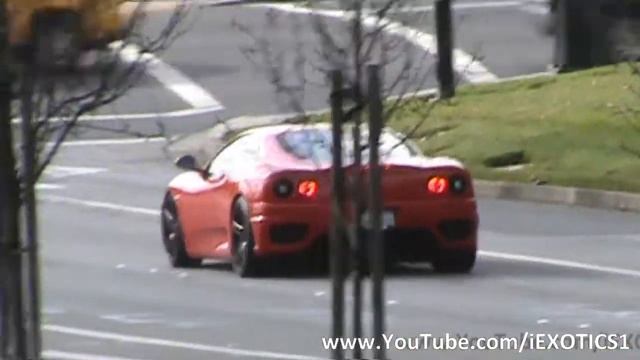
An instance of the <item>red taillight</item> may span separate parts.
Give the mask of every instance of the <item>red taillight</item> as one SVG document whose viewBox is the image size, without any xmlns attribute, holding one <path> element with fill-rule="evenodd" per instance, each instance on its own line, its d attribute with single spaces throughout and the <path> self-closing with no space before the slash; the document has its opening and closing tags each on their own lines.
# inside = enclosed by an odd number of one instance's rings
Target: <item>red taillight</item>
<svg viewBox="0 0 640 360">
<path fill-rule="evenodd" d="M 312 180 L 307 180 L 300 182 L 298 186 L 298 193 L 303 196 L 308 198 L 315 197 L 317 194 L 319 190 L 319 185 L 316 181 Z"/>
<path fill-rule="evenodd" d="M 427 188 L 429 192 L 436 194 L 443 194 L 447 192 L 449 188 L 449 182 L 447 178 L 435 176 L 437 177 L 430 178 L 427 184 Z"/>
</svg>

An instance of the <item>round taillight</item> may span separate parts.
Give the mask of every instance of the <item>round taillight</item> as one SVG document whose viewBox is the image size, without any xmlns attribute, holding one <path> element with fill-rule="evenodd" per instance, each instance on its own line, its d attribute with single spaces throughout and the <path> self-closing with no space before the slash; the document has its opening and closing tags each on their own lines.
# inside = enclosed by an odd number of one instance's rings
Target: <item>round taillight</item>
<svg viewBox="0 0 640 360">
<path fill-rule="evenodd" d="M 427 184 L 427 188 L 430 193 L 438 194 L 442 194 L 446 193 L 449 189 L 449 182 L 447 178 L 437 176 L 435 177 L 430 178 Z"/>
<path fill-rule="evenodd" d="M 317 182 L 313 180 L 304 180 L 306 181 L 301 181 L 298 186 L 298 193 L 303 196 L 309 198 L 315 197 L 317 194 L 319 190 L 319 186 Z"/>
<path fill-rule="evenodd" d="M 289 197 L 293 192 L 294 186 L 292 182 L 288 180 L 284 179 L 275 183 L 274 188 L 274 192 L 278 197 L 283 198 Z"/>
</svg>

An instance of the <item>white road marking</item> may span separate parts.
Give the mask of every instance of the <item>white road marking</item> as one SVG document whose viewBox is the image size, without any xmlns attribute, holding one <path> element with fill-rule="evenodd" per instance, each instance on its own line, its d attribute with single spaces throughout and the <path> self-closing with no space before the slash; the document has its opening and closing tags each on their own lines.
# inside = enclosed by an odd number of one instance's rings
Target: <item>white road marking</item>
<svg viewBox="0 0 640 360">
<path fill-rule="evenodd" d="M 155 120 L 172 119 L 211 114 L 226 109 L 222 106 L 216 106 L 201 108 L 196 108 L 181 110 L 158 113 L 119 114 L 91 115 L 86 115 L 79 118 L 78 122 L 105 121 L 120 121 Z M 550 72 L 538 73 L 499 79 L 496 77 L 491 80 L 491 76 L 484 82 L 495 82 L 519 80 L 544 76 L 552 76 L 556 74 Z M 418 97 L 437 94 L 437 89 L 428 89 L 402 96 L 409 97 Z M 70 119 L 62 118 L 52 118 L 50 122 L 67 121 Z M 340 18 L 343 16 L 337 12 L 330 17 Z M 13 119 L 12 124 L 20 124 L 20 119 Z M 395 100 L 401 96 L 391 96 L 388 100 Z M 425 42 L 425 45 L 433 43 L 431 42 Z M 332 11 L 326 10 L 330 13 Z"/>
<path fill-rule="evenodd" d="M 219 111 L 224 110 L 224 107 L 218 106 L 210 106 L 212 107 L 198 108 L 193 108 L 166 112 L 152 113 L 122 114 L 89 115 L 85 115 L 78 118 L 78 122 L 105 121 L 120 121 L 151 120 L 173 119 L 194 116 L 210 114 Z M 53 118 L 48 121 L 53 122 L 69 121 L 69 118 Z M 14 125 L 20 123 L 20 119 L 13 119 L 12 122 Z"/>
<path fill-rule="evenodd" d="M 45 307 L 42 311 L 43 314 L 46 315 L 59 315 L 64 314 L 67 312 L 63 309 L 59 308 L 53 308 Z"/>
<path fill-rule="evenodd" d="M 105 340 L 118 341 L 120 342 L 162 347 L 175 348 L 211 353 L 250 357 L 264 359 L 289 360 L 327 360 L 329 359 L 309 356 L 265 351 L 248 350 L 235 348 L 186 342 L 147 337 L 127 335 L 118 333 L 97 331 L 56 325 L 44 325 L 43 330 L 49 332 Z"/>
<path fill-rule="evenodd" d="M 105 172 L 109 170 L 105 168 L 86 167 L 70 166 L 64 166 L 50 165 L 45 169 L 44 174 L 45 176 L 50 178 L 57 179 L 66 178 L 75 176 L 90 175 Z"/>
<path fill-rule="evenodd" d="M 639 314 L 635 311 L 618 311 L 614 313 L 614 317 L 618 318 L 619 319 L 623 319 L 631 317 L 637 314 Z"/>
<path fill-rule="evenodd" d="M 490 1 L 476 2 L 454 3 L 452 5 L 452 10 L 470 10 L 517 7 L 521 10 L 539 15 L 549 13 L 548 6 L 545 2 L 521 0 L 519 1 Z M 434 11 L 435 7 L 434 5 L 424 5 L 420 6 L 403 6 L 388 10 L 388 14 L 400 13 L 423 12 L 430 12 Z M 372 8 L 366 10 L 373 13 L 378 9 Z"/>
<path fill-rule="evenodd" d="M 374 16 L 363 16 L 363 24 L 368 27 L 383 27 L 386 33 L 403 37 L 408 41 L 419 47 L 428 53 L 433 55 L 437 55 L 437 45 L 435 37 L 432 35 L 387 19 L 379 19 Z M 475 83 L 493 82 L 497 80 L 497 76 L 492 73 L 474 57 L 459 49 L 454 49 L 454 70 L 470 82 Z M 293 4 L 270 4 L 258 4 L 253 6 L 261 7 L 265 7 L 289 13 L 312 15 L 318 15 L 326 17 L 348 20 L 352 17 L 349 12 L 338 10 L 320 10 L 297 6 Z"/>
<path fill-rule="evenodd" d="M 481 256 L 511 261 L 526 262 L 534 263 L 566 268 L 590 271 L 631 277 L 640 278 L 640 271 L 628 269 L 603 266 L 567 260 L 526 255 L 491 251 L 480 250 L 477 255 Z M 95 208 L 125 212 L 142 215 L 155 216 L 160 216 L 159 210 L 128 206 L 110 203 L 84 200 L 60 196 L 49 195 L 41 197 L 41 199 L 48 201 Z"/>
<path fill-rule="evenodd" d="M 58 360 L 139 360 L 141 359 L 126 358 L 120 357 L 116 357 L 101 355 L 90 354 L 80 353 L 73 353 L 54 350 L 46 350 L 42 352 L 43 359 Z"/>
<path fill-rule="evenodd" d="M 82 146 L 110 145 L 122 145 L 141 144 L 163 142 L 168 140 L 162 137 L 154 137 L 152 138 L 145 138 L 123 139 L 110 139 L 88 140 L 81 140 L 69 141 L 63 142 L 61 146 L 65 147 Z"/>
<path fill-rule="evenodd" d="M 49 179 L 61 179 L 76 176 L 91 175 L 108 171 L 108 169 L 102 168 L 67 166 L 48 165 L 44 172 L 44 176 Z M 36 190 L 59 190 L 67 187 L 65 185 L 55 184 L 44 182 L 36 183 Z"/>
<path fill-rule="evenodd" d="M 200 109 L 205 108 L 214 108 L 223 109 L 222 104 L 216 99 L 205 89 L 193 81 L 176 69 L 167 64 L 153 54 L 149 53 L 142 54 L 140 48 L 132 44 L 124 44 L 120 42 L 112 44 L 112 49 L 114 49 L 124 61 L 129 62 L 144 61 L 147 72 L 153 76 L 168 89 L 173 92 L 194 108 Z"/>
<path fill-rule="evenodd" d="M 590 328 L 591 326 L 590 324 L 586 323 L 584 324 L 580 324 L 578 327 L 578 328 L 583 329 Z"/>
<path fill-rule="evenodd" d="M 39 183 L 34 187 L 38 190 L 56 190 L 63 189 L 66 187 L 63 185 L 54 184 L 44 183 Z"/>
<path fill-rule="evenodd" d="M 539 319 L 538 321 L 537 319 L 537 324 L 545 324 L 549 323 L 549 320 L 547 319 Z"/>
<path fill-rule="evenodd" d="M 527 262 L 547 265 L 574 269 L 591 271 L 596 272 L 640 278 L 640 271 L 636 270 L 627 269 L 603 266 L 579 262 L 550 258 L 516 254 L 488 251 L 478 251 L 478 254 L 482 256 L 512 261 Z"/>
<path fill-rule="evenodd" d="M 163 321 L 159 319 L 153 314 L 144 313 L 142 314 L 114 314 L 104 315 L 100 316 L 100 319 L 105 320 L 116 322 L 129 325 L 154 324 L 162 323 Z"/>
<path fill-rule="evenodd" d="M 144 120 L 154 120 L 169 119 L 208 114 L 226 109 L 212 94 L 179 71 L 151 53 L 141 54 L 141 49 L 132 44 L 124 45 L 121 41 L 110 44 L 111 49 L 116 50 L 123 61 L 130 62 L 143 61 L 146 65 L 147 72 L 159 81 L 163 86 L 177 95 L 193 108 L 188 109 L 158 113 L 117 114 L 99 115 L 88 115 L 82 116 L 77 120 L 82 122 L 87 121 Z M 69 121 L 69 118 L 51 118 L 51 122 Z M 21 122 L 20 118 L 13 118 L 12 123 L 17 125 Z"/>
<path fill-rule="evenodd" d="M 141 215 L 156 216 L 160 216 L 160 210 L 156 210 L 144 208 L 121 205 L 110 203 L 95 201 L 91 201 L 67 197 L 61 196 L 48 195 L 46 196 L 41 196 L 40 199 L 46 201 L 56 203 L 61 203 L 99 209 L 112 210 L 116 211 Z"/>
<path fill-rule="evenodd" d="M 524 6 L 523 1 L 489 1 L 485 2 L 479 2 L 453 3 L 451 7 L 455 10 L 471 10 L 475 9 L 496 8 L 515 7 L 519 7 Z M 394 9 L 389 10 L 389 13 L 421 12 L 429 12 L 434 11 L 435 6 L 431 5 L 425 5 L 423 6 L 413 6 L 401 7 Z"/>
<path fill-rule="evenodd" d="M 542 1 L 534 1 L 530 0 L 528 1 L 523 1 L 522 3 L 521 10 L 532 14 L 539 15 L 547 15 L 551 14 L 548 2 Z"/>
<path fill-rule="evenodd" d="M 522 11 L 537 15 L 548 15 L 551 13 L 548 6 L 540 5 L 523 5 L 521 8 Z"/>
<path fill-rule="evenodd" d="M 157 113 L 124 114 L 102 115 L 89 115 L 79 118 L 79 121 L 97 121 L 120 120 L 145 120 L 156 119 L 154 120 L 171 119 L 208 114 L 226 109 L 221 104 L 208 107 L 196 108 Z"/>
</svg>

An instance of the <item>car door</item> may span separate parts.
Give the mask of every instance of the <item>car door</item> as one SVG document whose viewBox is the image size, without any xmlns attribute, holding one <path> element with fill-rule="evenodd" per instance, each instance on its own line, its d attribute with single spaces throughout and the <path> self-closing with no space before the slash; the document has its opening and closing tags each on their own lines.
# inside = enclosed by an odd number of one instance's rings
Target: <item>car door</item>
<svg viewBox="0 0 640 360">
<path fill-rule="evenodd" d="M 200 216 L 207 217 L 209 232 L 206 237 L 201 237 L 201 243 L 197 245 L 203 252 L 219 257 L 230 256 L 229 241 L 230 237 L 231 211 L 232 204 L 238 192 L 239 182 L 243 180 L 243 175 L 252 165 L 255 161 L 255 156 L 259 144 L 253 136 L 246 135 L 234 141 L 220 152 L 211 162 L 207 170 L 207 182 L 211 192 L 202 199 L 207 203 L 201 208 L 206 209 Z"/>
<path fill-rule="evenodd" d="M 201 258 L 213 257 L 217 256 L 217 248 L 224 239 L 227 233 L 223 219 L 225 210 L 221 208 L 222 200 L 232 184 L 227 175 L 228 169 L 236 149 L 240 143 L 241 138 L 230 142 L 218 152 L 208 164 L 204 175 L 193 174 L 192 181 L 188 189 L 184 189 L 177 198 L 178 206 L 186 244 L 190 256 Z"/>
</svg>

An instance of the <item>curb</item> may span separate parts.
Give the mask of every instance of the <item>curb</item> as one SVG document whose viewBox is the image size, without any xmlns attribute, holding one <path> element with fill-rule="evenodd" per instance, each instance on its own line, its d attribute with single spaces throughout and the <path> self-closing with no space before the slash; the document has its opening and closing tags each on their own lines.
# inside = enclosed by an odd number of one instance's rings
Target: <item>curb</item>
<svg viewBox="0 0 640 360">
<path fill-rule="evenodd" d="M 476 179 L 474 183 L 476 195 L 484 198 L 523 201 L 563 205 L 640 213 L 640 194 L 632 193 L 608 191 L 580 188 L 505 182 L 480 180 Z"/>
</svg>

